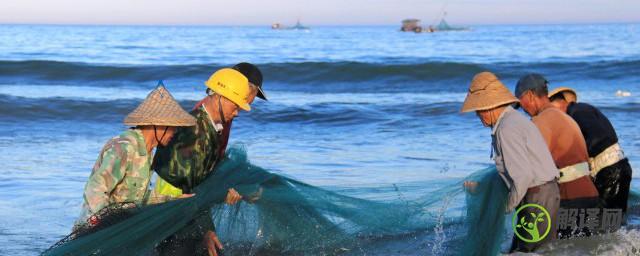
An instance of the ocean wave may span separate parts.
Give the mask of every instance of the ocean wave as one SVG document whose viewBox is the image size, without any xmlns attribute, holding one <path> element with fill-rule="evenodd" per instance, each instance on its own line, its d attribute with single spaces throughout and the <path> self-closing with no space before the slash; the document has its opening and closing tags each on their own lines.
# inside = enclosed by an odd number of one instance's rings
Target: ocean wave
<svg viewBox="0 0 640 256">
<path fill-rule="evenodd" d="M 343 101 L 347 98 L 337 98 L 332 101 L 314 100 L 306 101 L 306 104 L 285 102 L 256 102 L 251 112 L 241 115 L 252 122 L 315 124 L 335 126 L 365 125 L 374 123 L 387 122 L 390 116 L 395 116 L 394 119 L 403 118 L 418 118 L 457 113 L 460 102 L 436 102 L 416 101 L 412 103 L 400 101 L 382 101 L 376 105 L 374 97 L 368 102 L 352 103 Z M 83 99 L 54 97 L 50 98 L 29 98 L 5 95 L 0 94 L 0 121 L 45 120 L 66 120 L 86 122 L 119 122 L 139 104 L 142 99 L 127 99 L 105 100 L 98 101 Z M 196 100 L 180 100 L 183 109 L 190 110 L 194 105 Z"/>
<path fill-rule="evenodd" d="M 434 84 L 441 90 L 456 84 L 458 89 L 465 86 L 475 73 L 487 70 L 495 72 L 503 79 L 516 79 L 527 72 L 538 72 L 559 80 L 566 80 L 590 78 L 595 79 L 614 79 L 632 76 L 640 69 L 640 60 L 592 61 L 574 61 L 570 60 L 526 63 L 521 62 L 493 63 L 488 64 L 413 60 L 415 61 L 385 63 L 341 62 L 268 63 L 259 65 L 264 74 L 266 83 L 270 85 L 279 84 L 281 88 L 302 87 L 307 91 L 317 91 L 326 90 L 326 84 L 332 84 L 331 90 L 339 92 L 351 90 L 361 84 L 363 89 L 388 91 L 426 89 Z M 202 83 L 214 71 L 226 65 L 218 64 L 166 65 L 107 65 L 39 60 L 30 61 L 0 61 L 0 83 L 6 84 L 56 82 L 66 84 L 93 84 L 117 86 L 134 82 L 145 82 L 161 80 L 176 80 Z"/>
<path fill-rule="evenodd" d="M 126 115 L 135 109 L 140 103 L 140 100 L 125 100 L 103 101 L 97 101 L 63 98 L 28 98 L 4 95 L 0 95 L 0 121 L 46 120 L 68 120 L 84 122 L 85 121 L 106 121 L 104 122 L 122 121 Z M 185 107 L 192 106 L 196 103 L 192 101 L 190 102 L 180 102 Z"/>
<path fill-rule="evenodd" d="M 147 86 L 129 88 L 117 87 L 103 87 L 52 85 L 0 85 L 0 95 L 10 96 L 35 99 L 44 98 L 64 98 L 72 100 L 101 101 L 130 100 L 140 100 L 145 98 L 152 90 L 155 83 L 148 83 Z M 173 90 L 177 88 L 173 85 L 165 85 L 176 100 L 194 100 L 205 95 L 203 90 L 196 91 L 194 90 Z"/>
<path fill-rule="evenodd" d="M 638 102 L 624 102 L 616 104 L 614 103 L 606 105 L 598 106 L 599 107 L 601 111 L 615 112 L 630 113 L 636 113 L 640 112 L 640 103 Z"/>
<path fill-rule="evenodd" d="M 419 94 L 405 93 L 362 93 L 313 94 L 290 92 L 272 94 L 269 103 L 257 99 L 251 112 L 242 115 L 255 122 L 316 124 L 325 125 L 355 125 L 384 122 L 391 120 L 402 122 L 417 119 L 458 114 L 465 96 L 465 93 L 423 93 Z M 140 103 L 149 92 L 144 89 L 118 95 L 118 90 L 94 90 L 99 96 L 82 97 L 82 93 L 76 95 L 73 87 L 70 91 L 56 91 L 41 87 L 36 87 L 41 94 L 17 93 L 6 94 L 8 90 L 0 90 L 0 121 L 36 119 L 51 120 L 55 119 L 87 121 L 120 120 Z M 627 101 L 613 104 L 594 104 L 609 113 L 636 113 L 640 106 L 637 102 Z M 191 110 L 195 103 L 204 96 L 194 93 L 181 92 L 173 93 L 184 109 Z M 48 91 L 52 95 L 46 95 Z"/>
</svg>

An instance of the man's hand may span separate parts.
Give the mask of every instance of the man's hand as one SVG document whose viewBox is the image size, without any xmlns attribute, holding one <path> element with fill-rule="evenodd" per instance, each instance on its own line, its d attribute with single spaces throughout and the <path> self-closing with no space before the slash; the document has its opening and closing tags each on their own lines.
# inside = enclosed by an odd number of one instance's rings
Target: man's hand
<svg viewBox="0 0 640 256">
<path fill-rule="evenodd" d="M 253 204 L 254 203 L 261 198 L 263 192 L 263 188 L 261 187 L 260 187 L 257 192 L 254 193 L 244 198 L 246 199 L 243 199 L 249 203 Z"/>
<path fill-rule="evenodd" d="M 230 188 L 225 199 L 225 203 L 226 203 L 229 205 L 233 205 L 240 201 L 242 198 L 242 197 L 234 188 Z"/>
<path fill-rule="evenodd" d="M 476 193 L 476 189 L 478 185 L 478 182 L 470 181 L 465 181 L 463 185 L 468 192 L 472 194 Z"/>
<path fill-rule="evenodd" d="M 178 197 L 178 199 L 190 198 L 191 197 L 195 196 L 195 193 L 191 193 L 193 194 L 183 194 Z"/>
<path fill-rule="evenodd" d="M 223 250 L 223 247 L 216 234 L 214 231 L 208 230 L 204 237 L 204 241 L 203 241 L 206 245 L 207 250 L 209 256 L 219 256 L 218 254 L 218 250 Z"/>
</svg>

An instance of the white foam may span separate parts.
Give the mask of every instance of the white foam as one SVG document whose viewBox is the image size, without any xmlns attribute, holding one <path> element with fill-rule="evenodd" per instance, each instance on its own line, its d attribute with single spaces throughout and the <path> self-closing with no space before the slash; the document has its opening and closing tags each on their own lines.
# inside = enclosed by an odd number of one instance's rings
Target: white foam
<svg viewBox="0 0 640 256">
<path fill-rule="evenodd" d="M 566 240 L 557 240 L 548 245 L 543 252 L 544 255 L 574 255 L 578 256 L 585 255 L 636 255 L 640 254 L 640 230 L 634 229 L 628 229 L 624 227 L 623 228 L 613 233 L 582 238 L 574 238 Z"/>
</svg>

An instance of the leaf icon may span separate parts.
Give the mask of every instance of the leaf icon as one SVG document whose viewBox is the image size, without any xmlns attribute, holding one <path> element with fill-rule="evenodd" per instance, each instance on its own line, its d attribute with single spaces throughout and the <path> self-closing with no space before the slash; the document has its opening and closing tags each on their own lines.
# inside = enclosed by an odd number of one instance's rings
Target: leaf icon
<svg viewBox="0 0 640 256">
<path fill-rule="evenodd" d="M 525 224 L 525 220 L 524 217 L 525 216 L 521 217 L 520 222 L 521 224 Z"/>
<path fill-rule="evenodd" d="M 535 219 L 536 217 L 535 213 L 531 212 L 530 211 L 530 215 Z"/>
<path fill-rule="evenodd" d="M 545 214 L 544 212 L 540 212 L 537 217 L 537 218 L 541 218 L 546 215 Z"/>
</svg>

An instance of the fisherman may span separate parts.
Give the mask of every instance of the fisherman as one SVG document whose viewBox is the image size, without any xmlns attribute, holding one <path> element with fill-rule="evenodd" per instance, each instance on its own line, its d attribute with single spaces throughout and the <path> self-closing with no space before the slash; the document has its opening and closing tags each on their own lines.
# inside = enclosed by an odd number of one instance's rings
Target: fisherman
<svg viewBox="0 0 640 256">
<path fill-rule="evenodd" d="M 538 127 L 550 151 L 560 175 L 559 181 L 561 202 L 560 207 L 564 209 L 580 209 L 599 208 L 598 192 L 590 177 L 587 148 L 584 138 L 577 123 L 565 113 L 553 107 L 548 99 L 548 82 L 541 74 L 529 74 L 524 76 L 517 82 L 516 93 L 522 107 L 532 118 L 533 123 Z M 579 229 L 571 230 L 570 224 L 567 229 L 560 230 L 561 238 L 577 235 L 590 235 L 590 231 L 586 229 Z"/>
<path fill-rule="evenodd" d="M 108 141 L 102 149 L 85 186 L 83 212 L 76 226 L 88 223 L 89 227 L 99 224 L 101 216 L 99 212 L 109 206 L 115 206 L 126 203 L 142 204 L 159 203 L 171 199 L 171 197 L 159 195 L 148 189 L 152 174 L 151 167 L 153 149 L 161 145 L 167 145 L 178 127 L 190 127 L 195 125 L 196 120 L 184 110 L 180 106 L 161 83 L 147 97 L 138 107 L 125 118 L 124 123 L 133 127 Z M 178 196 L 184 198 L 192 195 L 186 194 Z"/>
<path fill-rule="evenodd" d="M 616 133 L 612 125 L 606 116 L 595 107 L 587 103 L 577 102 L 577 94 L 573 89 L 566 87 L 560 87 L 550 92 L 548 96 L 551 102 L 551 105 L 568 114 L 578 124 L 586 142 L 587 149 L 589 157 L 590 174 L 598 191 L 602 203 L 605 208 L 621 209 L 626 212 L 631 179 L 632 179 L 632 169 L 618 142 Z"/>
<path fill-rule="evenodd" d="M 533 243 L 526 242 L 514 235 L 511 251 L 531 252 L 550 240 L 555 239 L 556 217 L 560 199 L 557 180 L 558 172 L 551 155 L 540 133 L 529 119 L 514 109 L 511 104 L 519 102 L 492 72 L 483 72 L 476 75 L 472 81 L 461 112 L 468 112 L 475 111 L 483 125 L 492 129 L 492 156 L 499 174 L 502 178 L 509 191 L 508 201 L 506 208 L 507 212 L 513 211 L 516 207 L 532 203 L 537 204 L 545 208 L 551 216 L 551 223 L 538 222 L 538 230 L 545 230 L 547 225 L 551 225 L 551 231 L 543 240 Z M 518 214 L 518 219 L 533 213 L 531 208 L 523 208 Z M 465 182 L 465 187 L 471 188 L 475 185 L 470 182 Z"/>
<path fill-rule="evenodd" d="M 262 88 L 263 77 L 261 72 L 258 67 L 250 63 L 242 62 L 233 66 L 232 69 L 236 70 L 243 74 L 249 81 L 250 92 L 247 101 L 250 106 L 256 97 L 261 99 L 267 101 L 266 95 Z M 223 129 L 220 135 L 220 141 L 219 145 L 216 145 L 217 149 L 211 149 L 211 152 L 217 152 L 218 157 L 221 159 L 223 158 L 229 141 L 232 123 L 233 123 L 233 119 L 225 121 L 227 122 L 222 125 Z M 159 178 L 158 182 L 156 182 L 155 190 L 160 194 L 165 195 L 177 196 L 182 194 L 182 190 L 173 186 L 161 178 Z M 192 110 L 192 113 L 197 113 L 204 103 L 209 97 L 205 96 L 203 99 L 196 103 Z M 236 194 L 230 191 L 229 198 L 231 198 L 231 194 Z M 227 200 L 227 204 L 233 201 Z M 208 87 L 207 94 L 209 94 L 209 89 Z M 202 129 L 206 129 L 206 127 L 202 127 Z"/>
<path fill-rule="evenodd" d="M 250 88 L 250 92 L 248 97 L 247 102 L 251 105 L 255 99 L 257 97 L 265 101 L 267 101 L 266 95 L 263 90 L 262 86 L 263 80 L 263 76 L 261 72 L 258 67 L 250 63 L 245 62 L 241 62 L 233 66 L 232 69 L 236 70 L 243 74 L 248 79 Z M 229 140 L 233 119 L 227 121 L 227 123 L 223 124 L 224 129 L 223 129 L 219 155 L 220 154 L 223 158 Z M 196 109 L 198 106 L 196 104 Z"/>
<path fill-rule="evenodd" d="M 254 65 L 240 64 L 233 69 L 227 68 L 215 72 L 205 84 L 207 88 L 207 96 L 199 102 L 191 113 L 197 120 L 196 128 L 179 130 L 169 146 L 157 151 L 154 167 L 166 184 L 157 186 L 159 191 L 173 190 L 171 185 L 176 185 L 179 189 L 178 194 L 185 193 L 190 193 L 191 189 L 200 183 L 210 172 L 214 171 L 217 163 L 223 158 L 228 139 L 232 120 L 238 115 L 238 109 L 250 111 L 250 104 L 256 96 L 266 98 L 260 87 L 251 84 L 245 75 L 241 71 L 245 71 L 254 82 L 261 84 L 262 76 Z M 177 255 L 199 255 L 204 254 L 217 255 L 217 251 L 222 249 L 222 245 L 214 231 L 211 213 L 207 210 L 198 218 L 190 222 L 187 226 L 165 241 L 160 247 L 160 254 Z M 230 188 L 225 200 L 226 204 L 235 204 L 244 198 L 235 189 Z"/>
</svg>

